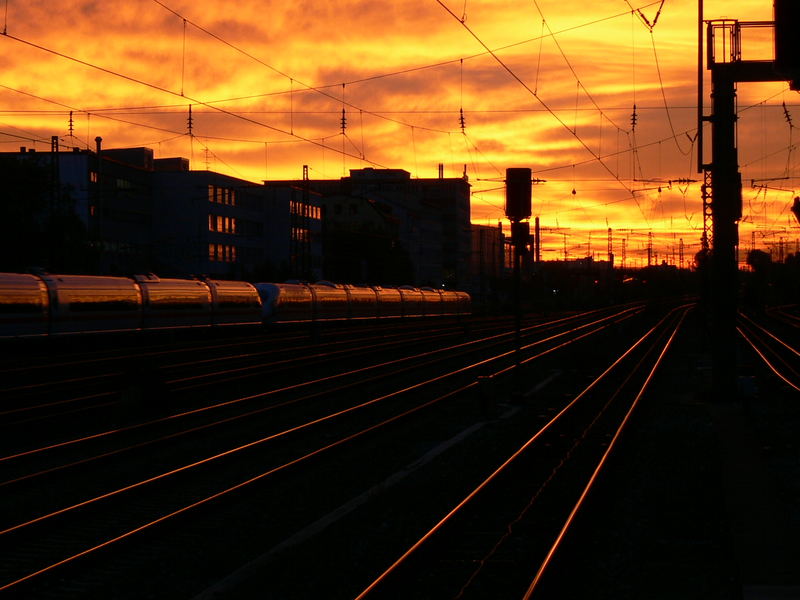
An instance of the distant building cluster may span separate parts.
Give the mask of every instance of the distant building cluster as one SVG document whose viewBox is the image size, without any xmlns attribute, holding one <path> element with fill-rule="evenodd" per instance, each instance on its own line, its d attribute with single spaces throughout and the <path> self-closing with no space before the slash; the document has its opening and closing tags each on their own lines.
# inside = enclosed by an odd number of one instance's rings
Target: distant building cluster
<svg viewBox="0 0 800 600">
<path fill-rule="evenodd" d="M 188 158 L 155 159 L 151 148 L 103 149 L 99 137 L 96 150 L 60 151 L 55 137 L 50 153 L 20 147 L 19 152 L 0 153 L 0 171 L 7 193 L 0 209 L 10 233 L 3 241 L 0 271 L 41 268 L 56 272 L 104 274 L 158 273 L 163 276 L 209 275 L 217 278 L 276 281 L 295 279 L 390 285 L 402 284 L 488 291 L 507 272 L 506 243 L 501 227 L 470 225 L 470 185 L 466 177 L 444 178 L 416 179 L 402 169 L 351 169 L 350 175 L 336 180 L 309 180 L 305 167 L 301 179 L 256 183 L 206 170 L 190 170 Z"/>
</svg>

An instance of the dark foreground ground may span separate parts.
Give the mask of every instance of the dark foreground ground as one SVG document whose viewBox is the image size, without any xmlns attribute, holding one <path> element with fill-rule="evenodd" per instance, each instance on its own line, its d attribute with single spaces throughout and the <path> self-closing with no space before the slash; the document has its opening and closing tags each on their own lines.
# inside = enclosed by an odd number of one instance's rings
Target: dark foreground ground
<svg viewBox="0 0 800 600">
<path fill-rule="evenodd" d="M 703 327 L 694 322 L 690 333 L 681 338 L 672 353 L 666 374 L 655 382 L 652 394 L 641 408 L 621 447 L 577 528 L 569 537 L 538 597 L 566 599 L 760 599 L 800 599 L 800 395 L 766 377 L 757 362 L 743 350 L 740 359 L 740 387 L 746 393 L 727 404 L 713 402 L 709 393 L 710 369 Z"/>
</svg>

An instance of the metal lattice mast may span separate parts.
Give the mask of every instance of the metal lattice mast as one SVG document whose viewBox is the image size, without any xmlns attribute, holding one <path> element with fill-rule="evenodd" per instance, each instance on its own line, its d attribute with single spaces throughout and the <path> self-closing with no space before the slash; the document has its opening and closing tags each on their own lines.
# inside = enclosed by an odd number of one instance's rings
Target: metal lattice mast
<svg viewBox="0 0 800 600">
<path fill-rule="evenodd" d="M 713 194 L 712 181 L 712 171 L 709 169 L 703 169 L 703 175 L 704 181 L 701 187 L 701 192 L 703 207 L 703 231 L 701 241 L 702 250 L 708 251 L 713 245 L 713 233 L 712 198 Z"/>
</svg>

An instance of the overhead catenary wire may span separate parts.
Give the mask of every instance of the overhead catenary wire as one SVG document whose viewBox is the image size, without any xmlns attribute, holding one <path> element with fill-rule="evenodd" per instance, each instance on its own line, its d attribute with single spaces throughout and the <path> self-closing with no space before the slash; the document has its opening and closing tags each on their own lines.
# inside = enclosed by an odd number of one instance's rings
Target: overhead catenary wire
<svg viewBox="0 0 800 600">
<path fill-rule="evenodd" d="M 174 130 L 117 118 L 103 114 L 98 114 L 97 116 L 131 125 L 160 131 L 175 134 L 174 136 L 160 142 L 167 141 L 181 137 L 186 133 Z M 0 87 L 38 99 L 80 112 L 85 110 L 65 104 L 0 84 Z M 261 145 L 266 144 L 263 140 L 222 137 L 223 136 L 211 136 L 203 135 L 202 139 L 237 142 L 254 143 Z M 593 158 L 554 167 L 546 167 L 539 170 L 540 173 L 551 172 L 566 168 L 571 168 L 575 165 L 579 166 L 595 162 Z M 489 160 L 471 140 L 465 133 L 464 137 L 465 142 L 471 146 L 475 152 L 481 154 L 486 162 L 500 175 L 502 171 Z M 291 139 L 266 142 L 271 144 L 304 143 L 302 139 Z M 624 200 L 615 200 L 607 203 L 588 205 L 587 208 L 615 204 Z M 639 146 L 642 148 L 655 145 L 671 138 L 664 138 L 664 140 L 658 140 Z M 623 150 L 605 155 L 606 159 L 629 151 Z M 741 109 L 741 113 L 762 103 L 760 103 L 756 103 Z M 324 143 L 325 138 L 319 138 L 320 145 L 332 149 Z M 478 172 L 477 164 L 473 162 L 473 172 Z M 48 139 L 41 137 L 42 143 L 49 143 Z M 567 209 L 557 212 L 570 212 L 575 209 Z M 92 113 L 86 111 L 87 117 Z M 220 162 L 225 163 L 215 155 Z M 686 130 L 685 134 L 692 130 Z"/>
<path fill-rule="evenodd" d="M 336 99 L 333 95 L 323 91 L 328 88 L 336 87 L 340 84 L 330 84 L 319 86 L 314 86 L 298 81 L 287 74 L 236 45 L 187 18 L 183 15 L 160 0 L 152 0 L 157 4 L 184 21 L 195 27 L 199 30 L 280 75 L 290 80 L 290 93 L 295 80 L 309 91 L 317 92 L 331 99 Z M 390 73 L 382 74 L 341 83 L 351 85 L 381 78 L 394 76 L 418 70 L 432 68 L 469 59 L 492 54 L 492 50 L 487 47 L 486 52 L 423 66 Z M 616 14 L 554 32 L 550 31 L 550 36 L 597 24 L 607 20 L 618 18 L 627 14 L 627 12 Z M 495 52 L 542 39 L 541 35 L 539 38 L 533 38 L 504 46 L 493 51 Z M 640 8 L 645 8 L 658 4 L 658 0 L 645 4 Z M 350 105 L 352 109 L 363 110 L 360 106 Z M 259 96 L 250 96 L 244 98 L 254 98 Z M 459 19 L 463 25 L 465 19 Z M 415 124 L 416 129 L 420 129 L 419 125 Z M 411 124 L 401 123 L 407 127 Z M 441 133 L 445 131 L 436 130 Z"/>
<path fill-rule="evenodd" d="M 646 17 L 640 8 L 635 8 L 630 4 L 629 0 L 625 0 L 631 10 L 631 14 L 638 16 L 642 23 L 648 28 L 651 34 L 657 23 L 663 7 L 665 0 L 660 0 L 659 7 L 652 22 Z"/>
<path fill-rule="evenodd" d="M 334 94 L 325 91 L 325 88 L 343 86 L 353 82 L 343 82 L 339 84 L 320 87 L 316 87 L 305 83 L 293 77 L 279 69 L 257 57 L 215 33 L 187 18 L 179 12 L 170 7 L 160 0 L 151 0 L 176 16 L 204 33 L 234 50 L 253 60 L 277 74 L 287 79 L 290 83 L 290 93 L 293 92 L 293 86 L 295 82 L 309 90 L 318 93 L 334 101 L 338 100 Z M 356 110 L 363 110 L 363 107 L 345 103 L 345 105 Z M 216 102 L 205 102 L 205 105 L 210 106 Z M 290 128 L 290 134 L 293 134 L 293 128 Z M 445 131 L 439 130 L 440 133 L 448 133 Z M 409 124 L 402 123 L 403 125 L 410 126 Z"/>
<path fill-rule="evenodd" d="M 513 78 L 541 104 L 558 122 L 565 129 L 571 132 L 573 136 L 603 167 L 634 199 L 638 206 L 638 201 L 635 197 L 632 190 L 625 185 L 602 160 L 597 157 L 594 152 L 583 140 L 576 132 L 572 132 L 569 127 L 520 77 L 498 57 L 496 53 L 490 50 L 483 40 L 468 27 L 465 23 L 460 23 L 476 41 L 485 48 L 509 75 Z M 454 13 L 440 0 L 435 1 L 449 14 L 458 20 Z M 642 214 L 646 220 L 646 215 Z"/>
<path fill-rule="evenodd" d="M 346 85 L 353 85 L 406 74 L 422 70 L 432 69 L 457 63 L 462 60 L 469 60 L 487 56 L 492 51 L 485 51 L 470 55 L 389 72 L 372 75 L 346 81 Z M 629 15 L 629 11 L 625 11 L 551 32 L 550 36 L 574 31 Z M 187 19 L 190 24 L 239 52 L 258 62 L 278 74 L 291 79 L 288 75 L 243 50 L 213 33 Z M 502 46 L 493 49 L 494 53 L 541 40 L 547 36 L 541 35 L 536 37 L 530 38 Z M 312 85 L 300 84 L 306 87 L 306 91 L 316 91 L 338 87 L 341 82 L 326 84 Z M 159 0 L 152 0 L 182 20 L 185 17 Z M 662 0 L 655 0 L 644 4 L 639 9 L 650 7 L 659 4 Z M 259 94 L 237 98 L 240 99 L 249 99 L 263 96 Z M 276 92 L 282 95 L 287 92 Z"/>
<path fill-rule="evenodd" d="M 143 128 L 151 129 L 178 135 L 185 135 L 185 133 L 176 130 L 145 124 L 139 123 L 100 113 L 95 113 L 76 107 L 72 107 L 67 104 L 40 96 L 35 94 L 0 84 L 0 88 L 33 98 L 39 100 L 61 106 L 69 110 L 82 113 L 88 116 L 94 114 L 101 118 Z M 90 138 L 87 134 L 87 140 Z M 87 141 L 87 148 L 89 146 Z"/>
<path fill-rule="evenodd" d="M 161 143 L 187 136 L 186 131 L 180 131 L 157 126 L 146 123 L 131 121 L 106 114 L 101 110 L 73 107 L 69 110 L 85 114 L 88 118 L 93 114 L 98 117 L 112 121 L 118 122 L 137 127 L 175 134 L 174 137 L 160 140 Z M 202 139 L 242 143 L 267 144 L 293 144 L 304 143 L 304 139 L 296 139 L 276 140 L 265 142 L 261 139 L 250 139 L 208 135 L 202 135 Z M 70 109 L 69 105 L 21 90 L 0 84 L 0 88 L 31 97 L 35 99 L 61 106 Z M 39 135 L 41 143 L 50 143 L 50 139 Z M 67 112 L 59 111 L 58 114 L 68 114 Z M 322 142 L 325 138 L 314 138 Z M 177 105 L 182 107 L 186 111 L 186 105 Z M 84 146 L 89 147 L 88 141 Z M 32 137 L 37 135 L 31 132 Z M 139 115 L 148 113 L 135 113 Z M 173 114 L 183 114 L 181 113 L 169 113 Z"/>
<path fill-rule="evenodd" d="M 287 135 L 317 146 L 325 145 L 314 140 L 256 120 L 213 105 L 199 99 L 188 96 L 183 96 L 179 93 L 164 87 L 106 68 L 24 39 L 8 34 L 3 37 L 77 63 L 89 68 L 147 87 L 166 94 L 183 97 L 190 101 L 213 109 L 219 112 L 270 130 Z M 389 168 L 384 165 L 371 160 L 364 159 L 371 164 L 384 168 Z M 347 153 L 347 155 L 357 159 L 361 157 Z"/>
<path fill-rule="evenodd" d="M 691 148 L 686 151 L 683 150 L 678 142 L 678 136 L 675 132 L 670 110 L 667 100 L 657 52 L 656 47 L 655 40 L 652 28 L 650 30 L 650 36 L 653 52 L 656 70 L 659 82 L 659 86 L 669 127 L 672 133 L 673 139 L 678 150 L 682 155 L 687 155 L 691 152 Z"/>
<path fill-rule="evenodd" d="M 557 37 L 551 30 L 537 1 L 538 0 L 533 0 L 533 3 L 537 10 L 542 20 L 543 26 L 547 28 L 549 35 L 565 62 L 576 81 L 579 89 L 583 90 L 587 97 L 596 109 L 602 111 L 602 110 L 589 92 L 582 83 L 581 80 L 572 64 L 558 41 Z M 605 115 L 609 122 L 619 129 L 624 129 L 619 126 L 607 115 Z M 577 106 L 577 98 L 576 100 L 576 108 Z"/>
<path fill-rule="evenodd" d="M 191 22 L 192 25 L 197 27 L 201 30 L 237 50 L 258 61 L 268 67 L 285 76 L 287 75 L 280 71 L 273 68 L 272 66 L 242 50 L 239 47 L 229 43 L 221 37 L 198 25 L 195 23 Z M 188 19 L 176 11 L 170 8 L 162 2 L 155 0 L 157 4 L 161 5 L 163 7 L 182 19 L 184 24 L 184 28 L 186 27 L 186 23 L 190 22 Z M 626 13 L 620 13 L 620 15 L 615 15 L 606 18 L 593 21 L 588 24 L 600 22 L 607 19 L 614 18 L 621 15 Z M 579 27 L 586 26 L 587 24 L 582 24 L 575 27 L 563 30 L 565 31 Z M 645 5 L 645 7 L 657 4 L 657 1 L 649 4 Z M 290 78 L 290 84 L 293 84 L 294 80 L 293 78 Z M 415 125 L 416 129 L 421 129 L 420 125 Z M 541 43 L 542 39 L 540 35 L 539 42 L 540 40 L 540 50 L 541 48 Z M 479 55 L 484 55 L 489 52 L 484 52 Z M 519 43 L 525 43 L 531 40 L 527 40 L 524 42 Z M 552 37 L 553 33 L 551 30 L 550 34 Z M 463 65 L 463 59 L 460 59 L 462 63 Z M 260 139 L 258 143 L 261 143 Z M 292 114 L 294 112 L 292 109 Z M 292 132 L 290 129 L 290 133 Z M 363 157 L 363 151 L 362 154 Z"/>
<path fill-rule="evenodd" d="M 167 115 L 179 113 L 186 109 L 187 102 L 173 104 L 155 105 L 87 107 L 82 110 L 95 113 L 108 112 L 133 115 Z M 234 112 L 241 114 L 288 115 L 292 113 L 299 115 L 320 115 L 338 113 L 340 109 L 289 110 L 281 108 L 273 109 L 239 109 Z M 407 108 L 395 107 L 391 109 L 377 109 L 367 113 L 376 116 L 402 114 L 427 115 L 439 115 L 452 114 L 453 110 L 444 108 Z M 547 113 L 547 109 L 543 108 L 521 106 L 512 108 L 476 108 L 464 110 L 465 115 Z M 42 114 L 63 115 L 65 111 L 38 109 L 24 109 L 0 108 L 0 114 Z M 550 108 L 556 112 L 599 112 L 593 107 L 577 107 L 573 105 L 561 107 L 555 105 Z M 637 105 L 637 111 L 664 111 L 663 102 L 660 106 Z M 602 111 L 627 111 L 631 107 L 613 106 L 603 106 Z M 673 106 L 672 110 L 696 110 L 695 106 Z M 195 112 L 219 113 L 216 109 L 198 110 Z M 767 106 L 774 108 L 782 108 L 782 103 Z M 800 104 L 788 104 L 787 107 L 800 108 Z M 208 101 L 209 104 L 226 102 L 224 100 Z M 453 131 L 440 131 L 445 134 Z"/>
<path fill-rule="evenodd" d="M 181 73 L 181 96 L 185 95 L 184 94 L 185 73 L 186 53 L 186 43 L 187 23 L 186 19 L 183 19 L 183 35 L 182 50 Z"/>
<path fill-rule="evenodd" d="M 265 143 L 302 143 L 304 141 L 301 139 L 292 139 L 288 140 L 273 140 Z M 221 138 L 223 137 L 215 138 L 209 135 L 208 137 L 204 136 L 204 139 L 230 139 L 231 141 L 235 141 L 234 138 Z M 249 140 L 253 143 L 264 144 L 263 138 L 258 140 Z M 614 178 L 616 179 L 625 181 L 625 179 L 619 176 L 619 172 L 616 172 Z M 602 151 L 597 151 L 595 156 L 603 157 Z M 654 2 L 646 6 L 649 6 L 659 4 L 658 2 Z M 417 131 L 421 130 L 421 126 L 415 125 Z M 595 158 L 592 159 L 585 162 L 587 163 L 594 162 Z M 582 164 L 582 162 L 580 161 L 576 163 L 572 162 L 569 164 Z M 479 55 L 483 56 L 488 54 L 488 52 L 484 52 Z M 633 147 L 636 148 L 641 147 L 634 143 Z M 319 140 L 319 138 L 311 136 L 313 137 L 310 139 Z M 542 39 L 540 35 L 539 39 L 541 47 L 541 44 Z M 293 81 L 291 78 L 289 83 L 293 85 Z M 244 113 L 244 111 L 237 111 L 239 114 Z M 414 114 L 419 114 L 418 111 L 415 111 Z M 161 129 L 167 132 L 167 129 Z M 535 109 L 538 110 L 546 110 L 544 109 Z M 411 127 L 411 125 L 407 125 L 405 126 Z M 645 145 L 640 146 L 645 148 Z M 360 153 L 359 154 L 359 158 L 361 158 Z M 471 111 L 467 111 L 468 114 Z M 589 108 L 585 110 L 590 110 Z M 630 151 L 629 149 L 625 151 Z M 446 132 L 449 134 L 450 132 Z M 362 146 L 363 149 L 363 143 Z M 162 4 L 164 3 L 159 3 Z M 184 106 L 185 109 L 185 105 Z"/>
</svg>

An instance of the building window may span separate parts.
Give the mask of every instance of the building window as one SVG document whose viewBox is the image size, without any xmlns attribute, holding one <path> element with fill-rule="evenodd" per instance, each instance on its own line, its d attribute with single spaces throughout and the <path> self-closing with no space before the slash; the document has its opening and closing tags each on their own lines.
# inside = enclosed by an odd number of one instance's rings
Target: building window
<svg viewBox="0 0 800 600">
<path fill-rule="evenodd" d="M 98 173 L 95 171 L 90 171 L 89 174 L 89 179 L 91 183 L 97 183 L 98 181 Z"/>
<path fill-rule="evenodd" d="M 212 185 L 208 185 L 208 201 L 214 203 L 222 204 L 232 206 L 238 206 L 238 194 L 235 189 Z"/>
<path fill-rule="evenodd" d="M 295 200 L 290 201 L 290 214 L 313 219 L 320 219 L 320 208 L 317 206 Z M 341 207 L 336 204 L 334 209 L 337 214 L 341 214 Z M 339 206 L 337 211 L 336 206 Z"/>
<path fill-rule="evenodd" d="M 226 262 L 230 263 L 237 262 L 237 258 L 238 254 L 236 246 L 225 244 L 216 244 L 210 243 L 208 247 L 209 251 L 209 262 Z"/>
<path fill-rule="evenodd" d="M 239 226 L 238 219 L 234 217 L 229 217 L 220 215 L 210 214 L 208 216 L 208 225 L 209 231 L 232 234 L 236 234 L 239 233 Z"/>
<path fill-rule="evenodd" d="M 308 229 L 296 227 L 293 227 L 291 231 L 292 241 L 297 242 L 304 243 L 310 241 L 310 233 Z"/>
</svg>

